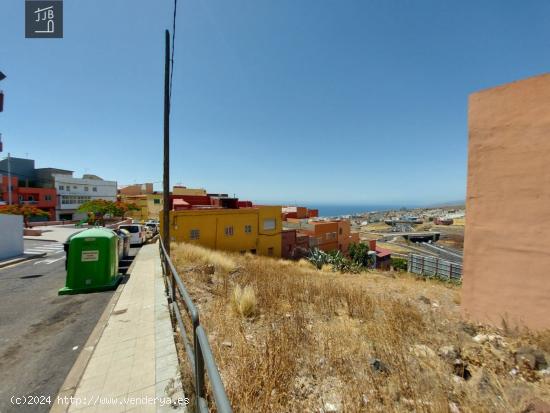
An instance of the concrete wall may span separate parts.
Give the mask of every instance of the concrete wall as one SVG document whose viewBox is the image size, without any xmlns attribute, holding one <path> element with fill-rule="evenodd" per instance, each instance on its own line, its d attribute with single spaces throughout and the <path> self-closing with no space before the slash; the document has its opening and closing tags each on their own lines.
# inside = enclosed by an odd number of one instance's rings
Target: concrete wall
<svg viewBox="0 0 550 413">
<path fill-rule="evenodd" d="M 23 254 L 24 247 L 23 244 L 23 217 L 19 215 L 0 214 L 0 260 L 11 258 Z"/>
<path fill-rule="evenodd" d="M 462 291 L 462 306 L 470 318 L 499 325 L 504 317 L 510 322 L 538 329 L 550 327 L 550 98 L 550 75 L 543 75 L 479 92 L 469 96 L 469 149 L 463 284 Z"/>
</svg>

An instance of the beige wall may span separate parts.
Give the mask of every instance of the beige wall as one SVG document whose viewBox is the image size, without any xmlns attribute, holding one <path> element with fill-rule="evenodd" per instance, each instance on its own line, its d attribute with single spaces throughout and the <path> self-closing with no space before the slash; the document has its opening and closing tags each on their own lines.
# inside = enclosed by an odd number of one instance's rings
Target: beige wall
<svg viewBox="0 0 550 413">
<path fill-rule="evenodd" d="M 203 196 L 207 195 L 207 193 L 205 189 L 198 189 L 182 187 L 174 186 L 172 191 L 173 195 L 178 195 L 199 196 Z"/>
<path fill-rule="evenodd" d="M 462 302 L 464 310 L 472 319 L 500 324 L 503 317 L 514 324 L 520 324 L 537 329 L 550 327 L 550 75 L 543 75 L 472 94 L 469 100 L 469 145 L 468 176 Z"/>
</svg>

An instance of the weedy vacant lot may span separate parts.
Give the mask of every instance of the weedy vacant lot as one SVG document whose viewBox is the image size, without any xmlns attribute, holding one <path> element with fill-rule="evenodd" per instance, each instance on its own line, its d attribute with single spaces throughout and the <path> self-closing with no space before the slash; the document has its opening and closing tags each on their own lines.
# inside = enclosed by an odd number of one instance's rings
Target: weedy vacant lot
<svg viewBox="0 0 550 413">
<path fill-rule="evenodd" d="M 201 313 L 228 394 L 235 411 L 242 412 L 500 412 L 536 412 L 550 402 L 550 370 L 546 364 L 550 350 L 550 333 L 534 333 L 491 328 L 462 322 L 460 318 L 460 287 L 414 277 L 408 274 L 384 274 L 380 273 L 342 274 L 316 270 L 307 262 L 292 262 L 248 255 L 227 254 L 185 244 L 172 246 L 173 259 Z M 181 350 L 183 377 L 190 377 L 185 356 Z"/>
</svg>

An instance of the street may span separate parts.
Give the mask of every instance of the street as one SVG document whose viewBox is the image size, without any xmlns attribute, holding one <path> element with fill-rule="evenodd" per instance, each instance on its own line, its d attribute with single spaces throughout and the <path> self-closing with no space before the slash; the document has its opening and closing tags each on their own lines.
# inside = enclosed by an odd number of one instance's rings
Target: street
<svg viewBox="0 0 550 413">
<path fill-rule="evenodd" d="M 0 269 L 0 372 L 0 413 L 13 411 L 24 412 L 49 411 L 50 405 L 36 405 L 14 406 L 10 401 L 11 396 L 51 396 L 52 402 L 69 371 L 114 292 L 111 291 L 78 295 L 58 296 L 57 291 L 65 285 L 65 257 L 62 244 L 54 242 L 34 241 L 25 240 L 25 250 L 47 252 L 46 256 L 32 260 L 10 267 Z"/>
</svg>

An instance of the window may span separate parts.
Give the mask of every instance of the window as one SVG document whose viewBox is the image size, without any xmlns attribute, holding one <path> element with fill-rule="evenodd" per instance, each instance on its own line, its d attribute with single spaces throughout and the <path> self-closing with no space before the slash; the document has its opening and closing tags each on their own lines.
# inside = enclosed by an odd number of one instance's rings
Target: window
<svg viewBox="0 0 550 413">
<path fill-rule="evenodd" d="M 65 195 L 61 197 L 61 204 L 70 204 L 68 205 L 77 204 L 82 204 L 88 201 L 90 201 L 91 197 L 89 196 L 66 195 Z"/>
<path fill-rule="evenodd" d="M 64 190 L 64 185 L 59 185 L 59 190 Z"/>
<path fill-rule="evenodd" d="M 196 229 L 192 229 L 190 232 L 190 239 L 193 240 L 198 240 L 200 237 L 200 230 Z"/>
<path fill-rule="evenodd" d="M 269 247 L 267 252 L 268 254 L 268 256 L 273 256 L 274 250 L 274 248 L 273 247 Z"/>
<path fill-rule="evenodd" d="M 45 195 L 44 199 L 47 201 L 51 201 L 52 200 L 51 195 Z"/>
<path fill-rule="evenodd" d="M 29 195 L 28 197 L 28 201 L 32 202 L 36 201 L 35 200 L 33 195 Z"/>
<path fill-rule="evenodd" d="M 66 189 L 66 191 L 70 191 L 70 186 L 67 186 Z"/>
<path fill-rule="evenodd" d="M 233 226 L 227 226 L 229 227 L 225 227 L 225 235 L 228 236 L 233 236 Z"/>
<path fill-rule="evenodd" d="M 95 192 L 97 192 L 97 187 L 92 187 L 92 191 Z"/>
<path fill-rule="evenodd" d="M 23 196 L 21 195 L 19 195 L 18 200 L 19 198 L 19 202 L 23 202 L 24 200 Z"/>
<path fill-rule="evenodd" d="M 75 185 L 73 185 L 73 189 L 77 189 L 77 186 Z"/>
<path fill-rule="evenodd" d="M 160 199 L 155 199 L 153 200 L 154 204 L 158 205 L 159 203 L 160 205 Z"/>
<path fill-rule="evenodd" d="M 339 228 L 339 234 L 342 235 L 343 233 L 343 229 L 341 228 Z"/>
<path fill-rule="evenodd" d="M 87 186 L 85 186 L 84 189 L 85 191 L 89 191 L 89 187 Z"/>
<path fill-rule="evenodd" d="M 266 230 L 274 230 L 276 227 L 276 219 L 274 218 L 267 218 L 269 219 L 264 219 L 263 224 L 263 229 Z"/>
<path fill-rule="evenodd" d="M 244 232 L 248 234 L 252 233 L 252 225 L 245 225 L 244 228 Z"/>
</svg>

